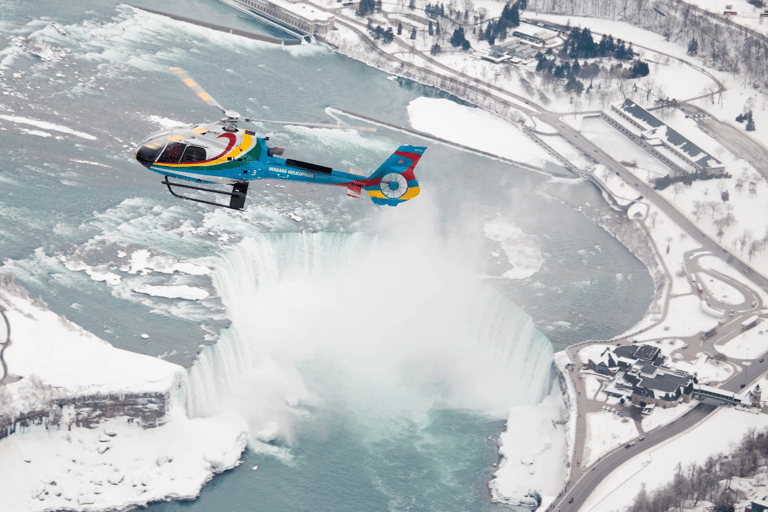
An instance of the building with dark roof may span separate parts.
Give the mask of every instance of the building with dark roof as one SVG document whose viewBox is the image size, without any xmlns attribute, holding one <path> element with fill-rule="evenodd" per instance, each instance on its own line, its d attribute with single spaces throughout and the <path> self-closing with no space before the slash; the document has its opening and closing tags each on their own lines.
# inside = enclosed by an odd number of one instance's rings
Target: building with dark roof
<svg viewBox="0 0 768 512">
<path fill-rule="evenodd" d="M 724 164 L 630 99 L 626 97 L 622 102 L 612 103 L 609 111 L 602 111 L 601 117 L 629 138 L 659 159 L 669 167 L 679 172 L 696 172 L 712 174 L 719 174 L 724 172 Z"/>
<path fill-rule="evenodd" d="M 675 406 L 682 400 L 687 402 L 691 399 L 696 381 L 694 376 L 685 372 L 662 366 L 667 357 L 661 355 L 660 348 L 649 345 L 641 344 L 615 347 L 612 351 L 618 362 L 619 370 L 615 372 L 615 377 L 604 389 L 607 394 L 627 400 L 636 405 L 643 406 L 654 405 L 664 408 Z M 603 353 L 600 358 L 605 360 L 610 357 Z"/>
</svg>

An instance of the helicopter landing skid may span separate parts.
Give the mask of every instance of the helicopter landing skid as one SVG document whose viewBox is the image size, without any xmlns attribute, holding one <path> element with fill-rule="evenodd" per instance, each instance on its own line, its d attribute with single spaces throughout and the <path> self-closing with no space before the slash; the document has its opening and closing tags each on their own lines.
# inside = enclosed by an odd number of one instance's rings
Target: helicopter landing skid
<svg viewBox="0 0 768 512">
<path fill-rule="evenodd" d="M 166 174 L 164 181 L 160 182 L 166 185 L 170 193 L 175 197 L 205 204 L 232 209 L 241 210 L 244 208 L 248 187 L 248 182 L 237 182 L 232 185 L 232 192 L 228 192 L 209 188 L 202 187 L 170 182 Z M 229 205 L 214 202 L 182 195 L 175 192 L 171 187 L 178 187 L 212 193 L 223 195 L 230 196 L 230 201 Z"/>
</svg>

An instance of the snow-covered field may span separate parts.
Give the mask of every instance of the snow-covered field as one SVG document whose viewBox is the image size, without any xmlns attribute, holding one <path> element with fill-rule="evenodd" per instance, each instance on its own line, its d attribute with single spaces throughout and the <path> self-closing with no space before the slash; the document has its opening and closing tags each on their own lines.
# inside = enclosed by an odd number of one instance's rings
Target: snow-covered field
<svg viewBox="0 0 768 512">
<path fill-rule="evenodd" d="M 629 506 L 644 484 L 649 492 L 671 481 L 679 463 L 684 468 L 693 463 L 701 464 L 708 456 L 729 451 L 732 445 L 740 440 L 746 432 L 752 429 L 768 429 L 768 415 L 751 413 L 731 408 L 721 408 L 695 428 L 679 435 L 663 444 L 632 458 L 614 472 L 600 484 L 584 504 L 581 510 L 588 510 L 592 512 L 608 512 L 622 509 Z"/>
<path fill-rule="evenodd" d="M 585 444 L 585 452 L 581 463 L 581 467 L 589 467 L 603 456 L 617 448 L 638 437 L 638 431 L 634 421 L 610 412 L 603 411 L 587 414 L 587 440 Z"/>
<path fill-rule="evenodd" d="M 765 326 L 760 324 L 734 338 L 723 345 L 719 345 L 715 346 L 716 350 L 731 358 L 753 359 L 768 352 L 768 331 L 765 330 Z"/>
<path fill-rule="evenodd" d="M 455 143 L 481 150 L 505 158 L 538 166 L 554 160 L 547 152 L 528 137 L 517 127 L 482 109 L 463 106 L 446 99 L 421 97 L 412 101 L 408 107 L 409 120 L 415 129 Z"/>
</svg>

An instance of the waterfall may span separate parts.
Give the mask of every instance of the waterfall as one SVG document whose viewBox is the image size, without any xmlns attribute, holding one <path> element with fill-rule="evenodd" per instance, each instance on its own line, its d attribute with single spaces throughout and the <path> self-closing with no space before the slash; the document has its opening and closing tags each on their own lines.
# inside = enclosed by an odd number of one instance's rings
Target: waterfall
<svg viewBox="0 0 768 512">
<path fill-rule="evenodd" d="M 438 242 L 422 239 L 406 243 L 341 233 L 285 233 L 246 238 L 222 256 L 212 280 L 233 321 L 215 345 L 205 347 L 189 372 L 188 412 L 191 417 L 208 416 L 227 406 L 241 414 L 258 430 L 288 435 L 297 405 L 331 389 L 346 388 L 347 395 L 363 388 L 395 382 L 407 397 L 414 393 L 429 397 L 425 403 L 472 410 L 505 418 L 511 406 L 537 404 L 548 394 L 552 381 L 552 345 L 537 329 L 527 314 L 481 280 L 469 267 L 452 260 Z M 308 384 L 305 369 L 323 367 L 322 378 L 339 383 L 321 391 Z M 385 402 L 391 392 L 378 391 L 364 394 Z"/>
</svg>

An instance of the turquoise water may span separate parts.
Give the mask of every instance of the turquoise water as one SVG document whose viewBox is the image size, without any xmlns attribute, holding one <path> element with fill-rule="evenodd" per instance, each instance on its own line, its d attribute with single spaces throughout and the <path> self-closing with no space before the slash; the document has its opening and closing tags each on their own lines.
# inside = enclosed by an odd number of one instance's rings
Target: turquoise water
<svg viewBox="0 0 768 512">
<path fill-rule="evenodd" d="M 536 275 L 521 281 L 489 279 L 497 315 L 471 317 L 467 324 L 493 343 L 478 351 L 466 344 L 454 349 L 461 358 L 502 354 L 520 347 L 546 356 L 553 349 L 521 326 L 528 317 L 557 349 L 585 338 L 608 337 L 627 329 L 642 317 L 653 288 L 647 271 L 623 246 L 584 216 L 550 196 L 550 178 L 432 142 L 417 171 L 423 195 L 403 208 L 379 211 L 368 200 L 349 200 L 339 191 L 290 184 L 252 189 L 245 213 L 217 211 L 173 199 L 131 155 L 131 146 L 161 127 L 152 116 L 189 123 L 217 119 L 218 112 L 199 102 L 166 68 L 181 65 L 221 103 L 248 116 L 328 122 L 327 107 L 333 106 L 407 127 L 407 104 L 430 90 L 388 79 L 388 75 L 317 46 L 280 47 L 235 38 L 153 15 L 110 1 L 78 0 L 37 3 L 2 2 L 0 69 L 0 144 L 5 156 L 0 172 L 0 268 L 57 311 L 116 346 L 192 366 L 202 351 L 232 332 L 246 333 L 232 307 L 232 297 L 243 297 L 244 305 L 279 303 L 283 298 L 256 278 L 239 294 L 225 294 L 216 280 L 245 242 L 274 233 L 315 233 L 325 239 L 359 233 L 368 240 L 401 241 L 414 232 L 423 234 L 413 246 L 433 255 L 434 269 L 425 263 L 417 274 L 436 277 L 411 285 L 420 293 L 435 292 L 434 303 L 448 308 L 462 297 L 467 281 L 456 280 L 458 266 L 478 274 L 492 273 L 498 259 L 488 255 L 500 249 L 482 237 L 482 224 L 499 215 L 523 230 L 541 248 L 543 263 Z M 153 510 L 491 510 L 487 484 L 498 458 L 495 439 L 504 427 L 503 405 L 540 399 L 540 391 L 510 383 L 505 390 L 469 371 L 463 379 L 450 379 L 436 371 L 424 379 L 381 388 L 365 377 L 376 370 L 385 376 L 419 374 L 413 366 L 366 367 L 366 362 L 391 355 L 361 327 L 348 335 L 378 352 L 361 352 L 355 366 L 327 333 L 335 329 L 319 320 L 312 327 L 330 329 L 312 341 L 328 350 L 320 355 L 310 345 L 291 346 L 290 360 L 308 397 L 291 417 L 290 436 L 248 449 L 239 468 L 214 478 L 195 502 L 152 505 Z M 419 141 L 383 128 L 374 134 L 259 126 L 294 157 L 340 168 L 374 169 L 399 144 Z M 354 298 L 329 317 L 344 326 L 344 311 L 370 302 L 384 314 L 398 315 L 396 284 L 378 282 L 409 271 L 409 261 L 396 260 L 380 274 L 365 266 L 356 280 L 297 264 L 303 279 L 275 282 L 296 291 L 294 299 L 339 288 L 338 300 Z M 238 28 L 262 29 L 217 2 L 170 0 L 163 7 L 180 14 Z M 216 276 L 129 270 L 132 256 L 145 249 L 154 256 L 216 268 Z M 148 296 L 134 291 L 144 285 L 190 285 L 210 291 L 209 300 L 189 301 Z M 423 324 L 407 324 L 424 333 L 397 345 L 396 355 L 423 343 L 432 361 L 441 347 Z M 572 202 L 600 204 L 601 198 L 589 184 L 575 180 L 564 185 Z M 16 42 L 42 42 L 67 51 L 61 61 L 42 61 Z M 95 281 L 79 268 L 107 270 L 121 278 L 118 286 Z M 332 261 L 344 257 L 344 242 L 318 253 Z M 376 262 L 382 253 L 365 247 L 353 260 Z M 279 336 L 280 322 L 263 321 L 257 330 Z M 241 387 L 257 401 L 264 387 Z M 291 311 L 290 301 L 270 317 Z M 541 370 L 537 381 L 546 381 L 550 370 Z M 472 298 L 491 299 L 472 288 Z M 302 223 L 291 220 L 286 213 L 300 214 Z M 16 122 L 7 118 L 31 119 L 35 124 Z M 517 364 L 529 356 L 508 357 Z"/>
</svg>

